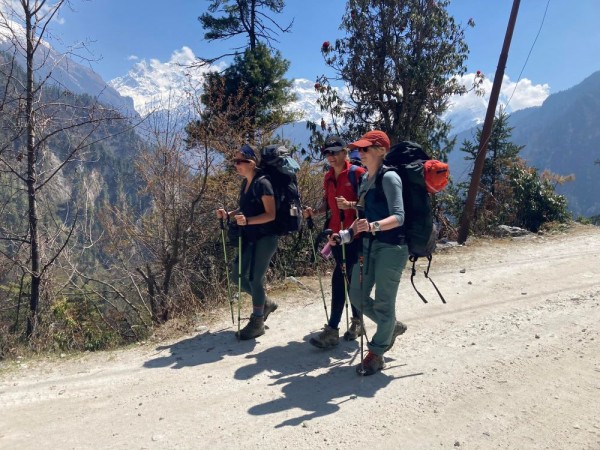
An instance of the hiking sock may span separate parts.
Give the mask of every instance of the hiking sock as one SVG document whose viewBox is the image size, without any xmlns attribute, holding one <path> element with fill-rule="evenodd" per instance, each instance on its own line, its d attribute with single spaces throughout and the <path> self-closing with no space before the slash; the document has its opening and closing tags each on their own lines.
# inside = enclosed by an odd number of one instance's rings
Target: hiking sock
<svg viewBox="0 0 600 450">
<path fill-rule="evenodd" d="M 257 317 L 262 317 L 264 314 L 264 305 L 260 305 L 262 306 L 253 306 L 253 315 Z"/>
<path fill-rule="evenodd" d="M 338 324 L 334 326 L 331 322 L 330 320 L 327 325 L 332 329 L 337 330 L 339 330 L 339 321 Z"/>
</svg>

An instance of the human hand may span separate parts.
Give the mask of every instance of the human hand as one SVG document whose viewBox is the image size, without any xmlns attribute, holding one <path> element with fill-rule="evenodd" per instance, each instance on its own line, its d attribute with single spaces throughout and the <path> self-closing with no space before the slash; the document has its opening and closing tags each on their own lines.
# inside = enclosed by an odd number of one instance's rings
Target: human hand
<svg viewBox="0 0 600 450">
<path fill-rule="evenodd" d="M 304 219 L 309 219 L 307 218 L 312 217 L 313 213 L 313 209 L 310 207 L 305 207 L 302 213 Z"/>
<path fill-rule="evenodd" d="M 333 233 L 329 235 L 328 236 L 328 242 L 330 246 L 335 246 L 341 243 L 341 238 L 339 234 L 337 233 Z"/>
<path fill-rule="evenodd" d="M 248 225 L 248 221 L 245 215 L 241 214 L 236 214 L 234 217 L 238 226 L 244 226 Z"/>
<path fill-rule="evenodd" d="M 216 214 L 218 219 L 226 219 L 227 217 L 227 212 L 225 209 L 221 208 L 220 208 L 216 210 Z"/>
<path fill-rule="evenodd" d="M 369 222 L 365 219 L 359 219 L 354 222 L 353 227 L 354 229 L 355 227 L 355 234 L 357 234 L 363 232 L 369 232 L 370 230 L 370 226 Z"/>
<path fill-rule="evenodd" d="M 352 207 L 352 202 L 347 201 L 347 200 L 342 196 L 335 198 L 338 209 L 342 210 L 349 209 Z"/>
</svg>

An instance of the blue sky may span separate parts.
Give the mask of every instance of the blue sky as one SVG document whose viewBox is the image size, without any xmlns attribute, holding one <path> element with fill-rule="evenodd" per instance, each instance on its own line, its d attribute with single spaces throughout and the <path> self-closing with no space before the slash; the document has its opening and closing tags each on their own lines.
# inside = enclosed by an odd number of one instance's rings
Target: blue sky
<svg viewBox="0 0 600 450">
<path fill-rule="evenodd" d="M 187 46 L 196 56 L 212 56 L 224 51 L 236 42 L 209 43 L 202 41 L 203 31 L 197 18 L 207 8 L 208 0 L 72 0 L 73 11 L 64 10 L 61 16 L 61 24 L 54 25 L 54 31 L 68 45 L 84 40 L 91 40 L 90 49 L 98 61 L 90 63 L 92 68 L 107 81 L 126 74 L 137 61 L 148 60 L 168 61 L 175 52 Z M 600 68 L 600 0 L 550 0 L 544 24 L 522 76 L 535 84 L 548 84 L 550 93 L 569 88 Z M 286 11 L 278 19 L 285 24 L 294 18 L 292 33 L 282 36 L 277 47 L 291 63 L 288 77 L 313 79 L 326 71 L 320 52 L 321 43 L 326 40 L 332 41 L 340 35 L 339 24 L 346 4 L 345 0 L 287 0 Z M 477 23 L 475 29 L 468 29 L 466 37 L 470 50 L 468 65 L 469 72 L 481 71 L 492 79 L 497 64 L 513 0 L 454 0 L 449 9 L 458 22 L 465 24 L 470 17 Z M 516 81 L 530 51 L 542 22 L 548 0 L 522 0 L 507 66 L 506 73 L 512 81 Z"/>
</svg>

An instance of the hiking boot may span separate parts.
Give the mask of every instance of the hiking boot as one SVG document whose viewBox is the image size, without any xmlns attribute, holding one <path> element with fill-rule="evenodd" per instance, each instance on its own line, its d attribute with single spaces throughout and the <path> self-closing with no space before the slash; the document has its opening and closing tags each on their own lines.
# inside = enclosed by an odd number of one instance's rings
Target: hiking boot
<svg viewBox="0 0 600 450">
<path fill-rule="evenodd" d="M 313 337 L 309 340 L 310 344 L 322 349 L 325 349 L 333 347 L 339 344 L 339 330 L 333 328 L 326 324 L 324 327 L 322 332 L 317 336 Z"/>
<path fill-rule="evenodd" d="M 382 356 L 372 353 L 370 350 L 367 355 L 364 359 L 362 365 L 360 364 L 356 365 L 356 370 L 357 374 L 363 376 L 367 376 L 375 374 L 377 371 L 381 370 L 385 367 L 385 363 Z"/>
<path fill-rule="evenodd" d="M 267 320 L 268 316 L 278 308 L 278 304 L 271 300 L 267 298 L 265 301 L 264 308 L 263 317 L 265 322 Z"/>
<path fill-rule="evenodd" d="M 365 330 L 364 326 L 362 326 L 360 318 L 352 318 L 350 327 L 348 331 L 343 336 L 346 341 L 350 341 L 355 340 L 360 336 L 365 334 Z"/>
<path fill-rule="evenodd" d="M 256 316 L 252 313 L 248 324 L 238 332 L 236 332 L 236 337 L 241 340 L 247 340 L 255 338 L 260 336 L 265 333 L 264 322 L 264 316 Z"/>
<path fill-rule="evenodd" d="M 407 326 L 401 322 L 397 321 L 393 332 L 391 340 L 389 345 L 385 351 L 389 351 L 393 346 L 397 337 L 407 331 Z"/>
</svg>

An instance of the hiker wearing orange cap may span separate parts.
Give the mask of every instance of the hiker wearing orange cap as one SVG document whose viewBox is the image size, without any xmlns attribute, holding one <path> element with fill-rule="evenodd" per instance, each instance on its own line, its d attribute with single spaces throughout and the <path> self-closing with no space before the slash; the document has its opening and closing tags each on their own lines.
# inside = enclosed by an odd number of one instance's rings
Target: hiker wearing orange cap
<svg viewBox="0 0 600 450">
<path fill-rule="evenodd" d="M 363 177 L 359 188 L 357 204 L 341 201 L 342 207 L 357 207 L 360 216 L 352 225 L 350 229 L 341 231 L 340 236 L 343 242 L 351 241 L 354 237 L 362 241 L 362 250 L 359 257 L 359 265 L 354 265 L 349 294 L 351 303 L 378 326 L 368 345 L 369 352 L 356 368 L 358 375 L 371 375 L 384 368 L 383 354 L 391 348 L 397 336 L 406 331 L 406 325 L 396 321 L 395 311 L 396 297 L 400 281 L 400 277 L 408 259 L 408 250 L 404 240 L 404 207 L 402 193 L 402 183 L 399 175 L 393 171 L 386 171 L 382 161 L 390 147 L 390 140 L 384 131 L 374 130 L 366 133 L 348 146 L 359 150 L 361 161 L 368 171 Z M 375 287 L 374 297 L 370 296 Z"/>
</svg>

